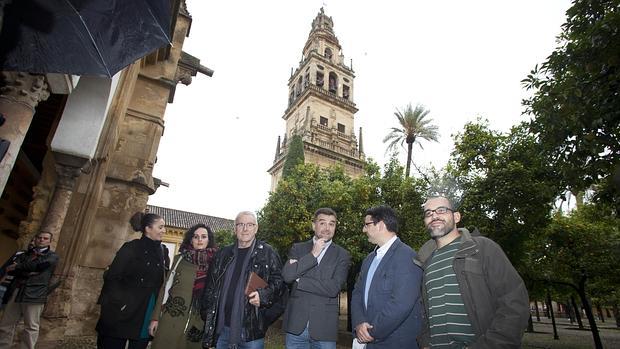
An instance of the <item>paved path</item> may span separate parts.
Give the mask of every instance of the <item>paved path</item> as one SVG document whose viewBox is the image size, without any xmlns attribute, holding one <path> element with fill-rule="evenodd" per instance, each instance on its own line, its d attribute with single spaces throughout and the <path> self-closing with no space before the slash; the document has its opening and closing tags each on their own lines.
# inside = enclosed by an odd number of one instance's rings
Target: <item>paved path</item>
<svg viewBox="0 0 620 349">
<path fill-rule="evenodd" d="M 542 318 L 540 322 L 534 320 L 534 333 L 525 333 L 523 340 L 523 348 L 528 349 L 585 349 L 594 348 L 592 334 L 589 328 L 581 331 L 576 324 L 571 325 L 568 319 L 557 319 L 557 325 L 559 340 L 553 340 L 553 331 L 550 319 Z M 601 339 L 605 349 L 613 349 L 620 348 L 620 329 L 615 327 L 615 321 L 608 320 L 604 323 L 597 322 L 600 332 Z M 269 330 L 266 349 L 284 348 L 283 343 L 282 333 L 278 323 Z M 350 333 L 345 331 L 340 331 L 338 341 L 337 349 L 347 349 L 351 348 L 352 337 Z M 346 322 L 341 323 L 343 329 Z M 588 321 L 585 319 L 584 327 Z"/>
<path fill-rule="evenodd" d="M 569 320 L 564 318 L 556 319 L 559 340 L 553 340 L 553 330 L 550 319 L 541 317 L 541 322 L 534 321 L 534 333 L 525 333 L 523 341 L 523 348 L 540 349 L 577 349 L 594 348 L 594 343 L 592 333 L 587 325 L 587 319 L 583 319 L 586 330 L 580 330 L 576 324 L 570 324 Z M 597 322 L 603 347 L 611 349 L 620 348 L 620 330 L 615 325 L 615 321 L 612 318 L 604 323 Z"/>
</svg>

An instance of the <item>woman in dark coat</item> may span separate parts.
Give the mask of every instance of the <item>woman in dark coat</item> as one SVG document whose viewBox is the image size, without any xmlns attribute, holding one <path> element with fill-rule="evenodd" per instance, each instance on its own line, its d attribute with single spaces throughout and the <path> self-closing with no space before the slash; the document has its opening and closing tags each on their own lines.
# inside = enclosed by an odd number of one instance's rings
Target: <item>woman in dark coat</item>
<svg viewBox="0 0 620 349">
<path fill-rule="evenodd" d="M 186 232 L 180 248 L 180 253 L 175 258 L 172 264 L 172 269 L 164 288 L 160 294 L 151 325 L 151 334 L 155 337 L 151 346 L 152 349 L 202 349 L 202 339 L 204 324 L 200 314 L 200 302 L 205 287 L 207 272 L 216 250 L 213 232 L 209 227 L 203 224 L 197 224 Z M 159 312 L 161 303 L 165 303 L 161 309 L 161 316 Z M 167 301 L 163 302 L 164 295 L 167 295 Z"/>
<path fill-rule="evenodd" d="M 158 293 L 165 277 L 165 272 L 169 264 L 167 249 L 160 243 L 166 228 L 163 218 L 155 214 L 145 214 L 140 212 L 133 215 L 130 223 L 135 230 L 143 233 L 142 237 L 125 243 L 118 251 L 112 263 L 104 274 L 104 283 L 99 300 L 101 307 L 101 313 L 96 328 L 98 334 L 97 343 L 98 349 L 124 349 L 128 340 L 130 349 L 143 349 L 147 347 L 149 339 L 149 326 Z"/>
</svg>

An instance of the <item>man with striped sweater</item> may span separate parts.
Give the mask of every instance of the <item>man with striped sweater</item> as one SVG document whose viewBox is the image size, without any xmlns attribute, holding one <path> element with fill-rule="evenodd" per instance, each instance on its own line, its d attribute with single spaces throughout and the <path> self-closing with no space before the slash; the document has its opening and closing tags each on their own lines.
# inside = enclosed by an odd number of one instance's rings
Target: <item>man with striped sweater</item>
<svg viewBox="0 0 620 349">
<path fill-rule="evenodd" d="M 419 251 L 418 262 L 424 268 L 422 291 L 426 314 L 426 325 L 417 339 L 421 348 L 520 348 L 521 339 L 529 317 L 529 303 L 527 291 L 523 281 L 498 244 L 487 238 L 478 235 L 477 230 L 470 234 L 466 229 L 457 229 L 456 225 L 462 217 L 448 198 L 441 196 L 429 198 L 424 205 L 424 222 L 431 239 Z"/>
</svg>

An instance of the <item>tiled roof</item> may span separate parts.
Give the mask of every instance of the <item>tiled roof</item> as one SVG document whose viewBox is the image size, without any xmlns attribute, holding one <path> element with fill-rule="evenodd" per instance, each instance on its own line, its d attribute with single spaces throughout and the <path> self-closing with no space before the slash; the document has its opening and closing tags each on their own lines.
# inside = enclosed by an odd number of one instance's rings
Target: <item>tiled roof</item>
<svg viewBox="0 0 620 349">
<path fill-rule="evenodd" d="M 151 205 L 147 205 L 147 212 L 157 214 L 164 218 L 167 226 L 184 229 L 187 229 L 196 224 L 203 223 L 209 226 L 215 232 L 222 230 L 228 230 L 232 231 L 234 226 L 234 220 L 217 217 L 179 210 L 167 208 Z"/>
</svg>

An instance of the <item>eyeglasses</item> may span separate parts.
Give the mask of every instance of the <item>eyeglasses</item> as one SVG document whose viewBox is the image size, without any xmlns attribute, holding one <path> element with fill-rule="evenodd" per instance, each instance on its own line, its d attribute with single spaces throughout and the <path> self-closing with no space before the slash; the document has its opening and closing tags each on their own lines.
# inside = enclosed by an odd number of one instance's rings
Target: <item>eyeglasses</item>
<svg viewBox="0 0 620 349">
<path fill-rule="evenodd" d="M 439 215 L 441 215 L 447 213 L 448 211 L 453 212 L 454 212 L 454 210 L 450 208 L 442 206 L 440 206 L 433 210 L 428 209 L 424 211 L 424 217 L 430 217 L 435 213 Z"/>
<path fill-rule="evenodd" d="M 235 226 L 238 229 L 245 229 L 243 228 L 251 229 L 255 227 L 256 225 L 256 223 L 236 223 Z"/>
<path fill-rule="evenodd" d="M 364 227 L 367 227 L 372 224 L 372 225 L 376 225 L 378 222 L 371 221 L 369 222 L 364 222 Z"/>
</svg>

